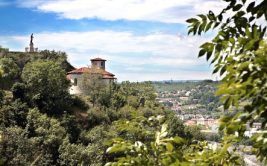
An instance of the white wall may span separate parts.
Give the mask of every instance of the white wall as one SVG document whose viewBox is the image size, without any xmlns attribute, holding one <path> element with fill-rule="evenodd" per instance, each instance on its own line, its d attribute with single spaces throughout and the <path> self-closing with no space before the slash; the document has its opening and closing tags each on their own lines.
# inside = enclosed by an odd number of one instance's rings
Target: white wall
<svg viewBox="0 0 267 166">
<path fill-rule="evenodd" d="M 82 74 L 69 74 L 69 78 L 72 80 L 70 80 L 72 85 L 71 85 L 70 90 L 69 88 L 69 93 L 72 94 L 80 94 L 82 93 L 80 88 L 81 84 L 81 82 Z M 75 86 L 73 85 L 74 83 L 74 79 L 77 78 L 77 86 Z"/>
</svg>

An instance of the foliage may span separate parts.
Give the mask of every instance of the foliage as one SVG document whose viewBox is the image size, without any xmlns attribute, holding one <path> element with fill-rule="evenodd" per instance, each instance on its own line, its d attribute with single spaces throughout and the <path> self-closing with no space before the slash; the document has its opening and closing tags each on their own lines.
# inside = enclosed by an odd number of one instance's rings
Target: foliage
<svg viewBox="0 0 267 166">
<path fill-rule="evenodd" d="M 38 146 L 34 140 L 28 139 L 25 132 L 22 128 L 16 127 L 7 127 L 9 128 L 5 128 L 5 130 L 1 132 L 1 136 L 2 138 L 0 148 L 0 155 L 4 160 L 4 165 L 30 165 L 32 160 L 33 162 L 40 152 Z"/>
<path fill-rule="evenodd" d="M 267 77 L 266 72 L 266 44 L 264 40 L 264 35 L 266 34 L 267 6 L 267 1 L 263 0 L 256 1 L 238 0 L 225 0 L 229 4 L 217 16 L 211 11 L 206 15 L 200 14 L 198 19 L 194 18 L 189 19 L 186 21 L 190 24 L 188 33 L 197 34 L 201 34 L 211 29 L 217 28 L 218 32 L 212 41 L 207 42 L 200 46 L 199 57 L 206 55 L 207 60 L 211 59 L 211 63 L 214 64 L 214 69 L 213 73 L 219 73 L 223 78 L 222 83 L 217 93 L 221 98 L 225 110 L 238 110 L 231 116 L 227 116 L 222 119 L 221 129 L 225 129 L 226 134 L 233 134 L 237 132 L 241 138 L 243 135 L 246 123 L 251 123 L 261 120 L 264 132 L 255 136 L 256 143 L 254 144 L 257 150 L 257 154 L 261 160 L 267 162 L 267 151 L 266 144 L 264 143 L 267 138 L 266 131 L 267 114 L 266 105 L 266 81 Z"/>
<path fill-rule="evenodd" d="M 10 89 L 15 80 L 19 78 L 19 74 L 20 74 L 19 68 L 15 62 L 10 58 L 0 58 L 0 67 L 1 71 L 0 84 L 0 88 L 3 89 L 7 90 Z"/>
<path fill-rule="evenodd" d="M 103 76 L 99 73 L 94 73 L 98 71 L 93 71 L 91 72 L 85 72 L 82 76 L 81 88 L 84 94 L 89 95 L 93 104 L 94 107 L 98 102 L 99 99 L 100 101 L 100 96 L 105 92 L 105 88 L 108 86 L 103 82 L 102 77 Z"/>
<path fill-rule="evenodd" d="M 59 164 L 62 165 L 98 165 L 100 166 L 101 165 L 101 154 L 100 156 L 99 154 L 99 147 L 98 147 L 94 145 L 89 145 L 86 147 L 80 144 L 71 144 L 66 140 L 64 140 L 63 144 L 60 146 L 59 151 L 60 154 L 59 159 Z"/>
<path fill-rule="evenodd" d="M 216 144 L 212 145 L 205 141 L 192 144 L 188 147 L 185 147 L 185 140 L 180 137 L 167 137 L 168 135 L 167 124 L 163 124 L 160 132 L 156 132 L 155 138 L 152 142 L 146 143 L 136 141 L 133 143 L 123 139 L 119 138 L 112 140 L 112 146 L 107 149 L 108 154 L 115 154 L 119 156 L 113 161 L 106 164 L 106 166 L 113 165 L 111 166 L 122 165 L 155 165 L 159 166 L 180 165 L 244 165 L 242 158 L 234 151 L 236 149 L 230 150 L 230 144 L 224 145 L 220 145 Z"/>
<path fill-rule="evenodd" d="M 13 125 L 22 126 L 20 127 L 25 127 L 26 125 L 26 118 L 28 110 L 28 108 L 27 104 L 22 102 L 18 99 L 19 100 L 16 100 L 9 105 L 5 105 L 1 108 L 0 109 L 0 121 L 1 127 L 8 127 Z"/>
<path fill-rule="evenodd" d="M 133 144 L 127 141 L 120 139 L 114 139 L 112 147 L 108 148 L 107 151 L 109 153 L 119 153 L 123 155 L 117 159 L 119 161 L 107 163 L 106 166 L 111 165 L 162 165 L 181 164 L 185 164 L 185 158 L 183 158 L 182 151 L 175 151 L 174 148 L 181 148 L 184 142 L 182 138 L 178 137 L 172 138 L 166 138 L 167 134 L 167 125 L 163 125 L 161 131 L 156 133 L 156 137 L 154 141 L 147 145 L 139 141 L 137 141 Z"/>
<path fill-rule="evenodd" d="M 68 72 L 74 69 L 74 68 L 67 60 L 67 54 L 65 52 L 57 51 L 52 50 L 52 51 L 47 50 L 44 50 L 40 51 L 36 57 L 37 61 L 38 59 L 54 61 L 58 63 L 62 69 L 66 72 Z"/>
<path fill-rule="evenodd" d="M 27 125 L 25 129 L 28 137 L 33 140 L 38 144 L 41 149 L 41 154 L 40 158 L 37 163 L 41 164 L 45 163 L 48 165 L 52 165 L 57 163 L 57 161 L 59 154 L 58 150 L 59 146 L 63 143 L 64 138 L 66 138 L 66 130 L 61 126 L 59 121 L 57 119 L 48 117 L 47 115 L 43 114 L 36 109 L 31 109 L 33 110 L 30 110 L 27 116 Z"/>
<path fill-rule="evenodd" d="M 67 109 L 69 104 L 67 101 L 71 101 L 69 99 L 68 87 L 69 89 L 69 82 L 66 78 L 65 73 L 57 63 L 50 61 L 36 61 L 38 62 L 28 63 L 24 68 L 22 74 L 22 81 L 26 84 L 27 92 L 27 96 L 29 100 L 32 105 L 38 107 L 40 110 L 49 114 L 57 114 L 61 113 Z"/>
<path fill-rule="evenodd" d="M 11 58 L 19 67 L 21 71 L 27 63 L 37 61 L 44 60 L 48 60 L 56 62 L 59 64 L 60 64 L 61 68 L 66 72 L 73 70 L 74 68 L 72 65 L 71 66 L 67 60 L 67 56 L 65 52 L 44 50 L 39 52 L 30 53 L 22 52 L 10 52 L 7 50 L 4 51 L 0 52 L 0 58 Z"/>
<path fill-rule="evenodd" d="M 89 128 L 92 128 L 96 126 L 105 123 L 103 124 L 108 124 L 110 122 L 109 118 L 106 113 L 105 111 L 97 109 L 98 108 L 94 108 L 90 110 L 88 110 L 88 116 L 87 123 Z"/>
<path fill-rule="evenodd" d="M 70 143 L 76 143 L 78 139 L 81 132 L 81 126 L 79 125 L 79 121 L 74 115 L 70 115 L 65 113 L 64 114 L 62 119 L 60 119 L 60 123 L 62 127 L 66 130 L 67 136 Z"/>
<path fill-rule="evenodd" d="M 25 97 L 26 93 L 26 85 L 24 83 L 16 82 L 12 87 L 11 89 L 13 97 L 13 99 L 20 99 L 24 101 L 27 99 Z"/>
</svg>

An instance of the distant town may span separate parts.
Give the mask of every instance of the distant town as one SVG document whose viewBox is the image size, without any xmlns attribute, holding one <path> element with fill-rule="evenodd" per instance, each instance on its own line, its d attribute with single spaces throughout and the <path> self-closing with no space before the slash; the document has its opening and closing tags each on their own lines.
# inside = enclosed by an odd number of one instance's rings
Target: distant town
<svg viewBox="0 0 267 166">
<path fill-rule="evenodd" d="M 167 81 L 160 81 L 154 82 L 157 92 L 157 100 L 161 103 L 166 107 L 176 113 L 177 116 L 183 121 L 185 125 L 190 126 L 199 126 L 202 132 L 209 133 L 218 133 L 220 116 L 223 114 L 223 106 L 220 104 L 219 97 L 215 95 L 216 90 L 219 83 L 218 81 L 206 80 L 189 80 L 185 81 L 173 80 Z M 251 126 L 249 123 L 246 127 L 245 136 L 250 137 L 256 133 L 261 132 L 261 123 L 254 122 Z"/>
</svg>

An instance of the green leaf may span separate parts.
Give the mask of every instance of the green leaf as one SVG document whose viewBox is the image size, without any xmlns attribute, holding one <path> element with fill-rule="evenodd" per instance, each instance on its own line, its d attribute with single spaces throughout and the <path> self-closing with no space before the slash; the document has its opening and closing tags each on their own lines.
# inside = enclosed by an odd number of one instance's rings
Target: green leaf
<svg viewBox="0 0 267 166">
<path fill-rule="evenodd" d="M 211 27 L 213 23 L 214 22 L 209 22 L 205 28 L 205 32 L 207 32 Z"/>
<path fill-rule="evenodd" d="M 255 2 L 251 2 L 248 6 L 247 8 L 247 12 L 251 12 L 255 5 Z"/>
<path fill-rule="evenodd" d="M 221 13 L 220 16 L 219 14 L 217 18 L 219 19 L 220 23 L 221 22 L 223 18 L 223 15 Z"/>
<path fill-rule="evenodd" d="M 220 71 L 220 76 L 221 76 L 225 73 L 226 69 L 226 66 L 223 66 Z"/>
<path fill-rule="evenodd" d="M 172 152 L 174 148 L 172 144 L 171 143 L 167 143 L 166 146 L 167 150 L 170 152 Z"/>
<path fill-rule="evenodd" d="M 201 14 L 197 15 L 203 20 L 206 20 L 207 19 L 205 15 Z"/>
<path fill-rule="evenodd" d="M 237 11 L 241 9 L 243 6 L 242 4 L 237 4 L 237 5 L 233 7 L 233 11 Z"/>
<path fill-rule="evenodd" d="M 218 66 L 213 70 L 213 74 L 217 73 L 219 71 L 220 67 Z"/>
<path fill-rule="evenodd" d="M 249 22 L 253 22 L 251 21 L 255 20 L 255 18 L 256 17 L 252 16 L 249 18 Z M 266 19 L 267 19 L 267 18 L 266 17 Z"/>
<path fill-rule="evenodd" d="M 198 58 L 199 57 L 201 57 L 207 52 L 203 49 L 202 48 L 199 52 Z"/>
<path fill-rule="evenodd" d="M 198 35 L 202 35 L 201 34 L 204 30 L 205 32 L 206 22 L 203 22 L 199 27 L 198 31 Z"/>
<path fill-rule="evenodd" d="M 194 32 L 194 28 L 190 28 L 188 31 L 188 35 L 189 35 Z"/>
<path fill-rule="evenodd" d="M 213 12 L 211 11 L 210 10 L 208 16 L 209 20 L 214 21 L 216 21 L 216 18 Z"/>
<path fill-rule="evenodd" d="M 208 51 L 206 57 L 207 62 L 210 58 L 212 54 L 212 51 Z"/>
<path fill-rule="evenodd" d="M 231 104 L 230 99 L 230 97 L 228 97 L 224 103 L 224 109 L 228 109 L 230 106 L 230 102 Z"/>
<path fill-rule="evenodd" d="M 194 23 L 198 21 L 198 19 L 194 18 L 189 18 L 191 19 L 187 19 L 186 22 L 189 23 Z"/>
</svg>

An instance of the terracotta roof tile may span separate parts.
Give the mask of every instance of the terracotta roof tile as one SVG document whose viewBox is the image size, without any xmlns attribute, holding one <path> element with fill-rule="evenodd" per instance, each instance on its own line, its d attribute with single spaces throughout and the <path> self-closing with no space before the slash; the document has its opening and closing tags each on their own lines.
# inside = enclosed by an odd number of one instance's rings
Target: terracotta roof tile
<svg viewBox="0 0 267 166">
<path fill-rule="evenodd" d="M 91 59 L 91 61 L 107 61 L 105 59 L 99 58 L 95 58 Z"/>
<path fill-rule="evenodd" d="M 79 68 L 71 71 L 67 73 L 67 76 L 68 77 L 69 77 L 68 75 L 71 74 L 82 74 L 86 72 L 92 73 L 95 74 L 102 74 L 104 80 L 105 79 L 117 79 L 114 77 L 115 75 L 109 72 L 102 69 L 94 69 L 86 67 L 81 67 L 83 68 Z"/>
</svg>

